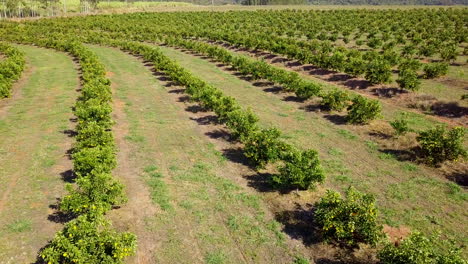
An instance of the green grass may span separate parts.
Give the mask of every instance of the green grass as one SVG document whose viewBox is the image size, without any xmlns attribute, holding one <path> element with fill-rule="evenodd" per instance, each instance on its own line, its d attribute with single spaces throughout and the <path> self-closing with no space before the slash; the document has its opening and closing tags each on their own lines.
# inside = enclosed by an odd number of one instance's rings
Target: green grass
<svg viewBox="0 0 468 264">
<path fill-rule="evenodd" d="M 66 151 L 71 147 L 72 139 L 62 132 L 66 129 L 72 129 L 72 123 L 68 120 L 73 117 L 71 108 L 75 103 L 78 94 L 76 90 L 79 86 L 78 73 L 71 58 L 65 54 L 35 47 L 23 46 L 18 46 L 20 50 L 25 52 L 28 63 L 28 67 L 23 75 L 24 79 L 20 87 L 14 86 L 19 96 L 1 102 L 1 107 L 7 107 L 2 117 L 0 114 L 0 159 L 1 163 L 0 176 L 0 199 L 4 206 L 0 211 L 0 226 L 5 227 L 0 229 L 0 259 L 10 261 L 14 263 L 30 263 L 35 261 L 39 249 L 46 245 L 61 226 L 47 219 L 52 212 L 48 206 L 57 202 L 56 198 L 63 197 L 65 184 L 59 174 L 73 168 L 66 155 Z"/>
<path fill-rule="evenodd" d="M 111 73 L 111 80 L 115 88 L 115 96 L 122 99 L 125 104 L 125 119 L 128 124 L 128 134 L 143 137 L 144 141 L 125 141 L 132 149 L 132 158 L 129 162 L 130 166 L 138 168 L 141 179 L 146 182 L 153 202 L 158 208 L 157 214 L 145 220 L 146 225 L 141 232 L 150 239 L 145 242 L 156 249 L 149 257 L 153 263 L 194 263 L 202 261 L 209 263 L 243 263 L 248 262 L 271 263 L 271 258 L 276 263 L 290 262 L 293 249 L 289 248 L 285 245 L 280 226 L 267 216 L 267 209 L 262 199 L 258 196 L 245 191 L 238 183 L 237 179 L 241 176 L 237 165 L 224 157 L 217 146 L 210 139 L 185 109 L 188 106 L 178 102 L 177 95 L 169 92 L 167 88 L 159 83 L 148 68 L 135 58 L 113 49 L 91 46 Z M 230 216 L 238 216 L 239 224 L 238 232 L 233 232 L 229 227 L 228 220 Z"/>
<path fill-rule="evenodd" d="M 223 252 L 219 251 L 213 251 L 215 252 L 210 252 L 206 254 L 205 259 L 205 263 L 208 264 L 221 264 L 226 263 L 226 256 Z"/>
<path fill-rule="evenodd" d="M 285 102 L 279 96 L 265 92 L 250 83 L 240 79 L 228 72 L 222 70 L 212 63 L 197 57 L 166 47 L 161 47 L 165 54 L 178 61 L 181 65 L 209 83 L 223 90 L 226 95 L 232 96 L 238 100 L 243 107 L 251 107 L 259 117 L 261 126 L 277 126 L 283 133 L 286 140 L 302 148 L 312 148 L 318 150 L 324 168 L 328 177 L 324 187 L 343 190 L 351 184 L 356 186 L 359 190 L 374 194 L 377 198 L 377 206 L 386 212 L 381 219 L 383 223 L 398 223 L 428 233 L 438 230 L 462 243 L 466 241 L 466 236 L 460 231 L 457 223 L 466 222 L 467 216 L 462 213 L 467 202 L 456 195 L 451 195 L 447 186 L 447 180 L 440 179 L 439 171 L 418 164 L 399 161 L 396 155 L 391 152 L 386 153 L 379 151 L 379 145 L 370 138 L 363 128 L 349 125 L 336 125 L 322 117 L 320 113 L 306 112 L 294 106 L 294 102 Z M 436 123 L 420 114 L 408 113 L 410 121 L 410 127 L 416 130 L 434 126 Z M 384 118 L 394 118 L 401 115 L 402 109 L 384 103 Z M 435 226 L 432 222 L 427 220 L 427 215 L 437 219 L 440 224 Z M 305 120 L 298 120 L 294 118 L 300 111 Z M 287 117 L 278 115 L 277 113 L 288 113 Z M 442 212 L 451 211 L 450 215 Z M 303 130 L 307 133 L 297 133 Z"/>
<path fill-rule="evenodd" d="M 25 219 L 21 220 L 17 220 L 14 222 L 8 225 L 7 224 L 7 228 L 10 232 L 14 232 L 18 233 L 26 231 L 31 231 L 32 229 L 32 224 L 31 220 Z"/>
</svg>

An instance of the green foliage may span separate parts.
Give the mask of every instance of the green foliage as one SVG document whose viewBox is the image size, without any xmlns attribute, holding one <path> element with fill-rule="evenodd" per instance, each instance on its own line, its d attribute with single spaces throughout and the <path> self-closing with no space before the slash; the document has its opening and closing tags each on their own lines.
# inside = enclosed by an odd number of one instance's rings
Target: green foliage
<svg viewBox="0 0 468 264">
<path fill-rule="evenodd" d="M 280 166 L 278 175 L 273 176 L 272 182 L 276 185 L 289 188 L 310 189 L 314 188 L 317 183 L 323 183 L 325 176 L 319 161 L 318 154 L 315 150 L 307 150 L 302 152 L 297 150 L 293 150 L 283 154 L 284 165 Z"/>
<path fill-rule="evenodd" d="M 217 101 L 217 103 L 214 109 L 215 113 L 217 114 L 218 118 L 221 122 L 226 122 L 228 119 L 229 113 L 234 112 L 232 111 L 240 110 L 240 106 L 237 103 L 234 98 L 226 96 L 221 96 Z"/>
<path fill-rule="evenodd" d="M 397 136 L 406 134 L 406 133 L 410 131 L 408 120 L 405 118 L 398 118 L 400 119 L 395 119 L 395 120 L 390 122 L 390 124 L 395 131 L 395 133 Z"/>
<path fill-rule="evenodd" d="M 438 126 L 435 128 L 426 130 L 419 133 L 417 140 L 421 148 L 421 153 L 429 164 L 436 165 L 445 161 L 450 160 L 457 161 L 460 157 L 464 158 L 467 157 L 467 152 L 464 148 L 464 136 L 466 132 L 463 127 L 455 127 L 448 132 L 444 126 Z"/>
<path fill-rule="evenodd" d="M 241 142 L 245 142 L 249 137 L 250 135 L 259 130 L 257 123 L 258 122 L 258 118 L 250 109 L 246 110 L 247 111 L 238 109 L 227 114 L 227 118 L 226 126 L 231 130 L 231 134 L 235 139 L 239 139 Z"/>
<path fill-rule="evenodd" d="M 348 61 L 345 66 L 345 72 L 354 76 L 359 76 L 363 75 L 366 71 L 367 67 L 367 64 L 365 60 L 361 57 L 350 57 L 348 60 Z"/>
<path fill-rule="evenodd" d="M 457 50 L 457 46 L 456 44 L 452 44 L 450 45 L 445 45 L 440 52 L 441 58 L 445 61 L 452 61 L 456 59 L 458 54 Z"/>
<path fill-rule="evenodd" d="M 448 64 L 446 63 L 429 63 L 424 66 L 424 74 L 425 72 L 424 78 L 430 79 L 435 78 L 446 75 L 448 72 Z"/>
<path fill-rule="evenodd" d="M 11 90 L 13 82 L 19 79 L 22 72 L 23 72 L 25 65 L 25 61 L 24 54 L 14 47 L 0 42 L 0 54 L 5 54 L 6 58 L 0 61 L 0 98 L 10 97 L 11 93 Z"/>
<path fill-rule="evenodd" d="M 102 102 L 107 102 L 111 101 L 111 95 L 112 97 L 110 86 L 105 84 L 98 80 L 94 79 L 92 79 L 84 85 L 81 91 L 82 93 L 81 99 L 82 101 L 86 101 L 94 98 L 97 99 Z"/>
<path fill-rule="evenodd" d="M 320 201 L 315 204 L 315 220 L 323 234 L 323 237 L 327 240 L 332 240 L 344 245 L 351 247 L 357 247 L 359 243 L 365 243 L 375 246 L 383 236 L 382 226 L 377 223 L 377 210 L 375 207 L 375 200 L 374 196 L 367 194 L 363 194 L 350 187 L 346 192 L 346 198 L 342 198 L 340 194 L 329 189 L 326 194 Z"/>
<path fill-rule="evenodd" d="M 308 99 L 314 96 L 318 95 L 321 90 L 321 86 L 318 84 L 313 82 L 301 81 L 295 92 L 296 96 L 301 99 L 304 100 Z"/>
<path fill-rule="evenodd" d="M 268 129 L 263 129 L 259 131 L 256 131 L 249 136 L 245 143 L 244 151 L 244 155 L 248 158 L 252 165 L 259 169 L 265 167 L 269 163 L 277 161 L 280 158 L 281 152 L 286 150 L 286 145 L 278 139 L 281 135 L 281 132 L 275 128 Z"/>
<path fill-rule="evenodd" d="M 380 47 L 382 44 L 383 43 L 381 39 L 374 37 L 370 39 L 369 38 L 367 45 L 368 43 L 368 46 L 374 49 Z"/>
<path fill-rule="evenodd" d="M 386 61 L 382 59 L 375 59 L 370 62 L 368 66 L 365 74 L 365 78 L 372 84 L 378 84 L 387 83 L 391 82 L 391 65 Z"/>
<path fill-rule="evenodd" d="M 401 71 L 399 72 L 408 70 L 416 72 L 421 68 L 422 64 L 419 60 L 411 59 L 403 59 L 398 66 L 398 70 Z"/>
<path fill-rule="evenodd" d="M 399 72 L 399 77 L 396 81 L 399 85 L 401 89 L 407 89 L 405 90 L 415 91 L 419 90 L 421 83 L 420 78 L 419 80 L 417 72 L 411 70 L 404 70 Z"/>
<path fill-rule="evenodd" d="M 293 264 L 310 264 L 310 263 L 306 258 L 302 257 L 295 257 Z"/>
<path fill-rule="evenodd" d="M 75 152 L 84 148 L 91 148 L 100 146 L 107 147 L 114 147 L 114 139 L 112 135 L 111 131 L 107 130 L 102 126 L 101 126 L 95 121 L 88 122 L 81 122 L 77 127 L 78 132 L 76 137 Z"/>
<path fill-rule="evenodd" d="M 74 166 L 74 172 L 79 176 L 85 176 L 92 172 L 109 172 L 116 167 L 115 152 L 115 148 L 108 146 L 100 146 L 98 147 L 88 148 L 84 148 L 80 149 L 72 155 Z"/>
<path fill-rule="evenodd" d="M 85 101 L 77 101 L 75 108 L 75 114 L 81 123 L 82 122 L 94 121 L 103 126 L 109 128 L 112 123 L 110 115 L 112 111 L 112 107 L 108 104 L 103 102 L 97 98 L 93 98 Z"/>
<path fill-rule="evenodd" d="M 123 190 L 123 185 L 117 182 L 109 173 L 95 172 L 94 171 L 83 177 L 78 177 L 76 182 L 78 187 L 76 189 L 71 185 L 67 185 L 67 191 L 70 193 L 64 197 L 60 204 L 60 209 L 65 212 L 76 214 L 81 214 L 85 213 L 90 214 L 99 214 L 109 210 L 114 206 L 120 205 L 126 202 L 126 199 Z"/>
<path fill-rule="evenodd" d="M 382 106 L 378 100 L 367 99 L 364 97 L 359 95 L 353 98 L 352 103 L 348 108 L 347 122 L 354 124 L 366 124 L 372 120 L 380 116 Z"/>
<path fill-rule="evenodd" d="M 11 89 L 12 85 L 11 81 L 6 79 L 0 75 L 0 98 L 5 98 L 11 96 Z"/>
<path fill-rule="evenodd" d="M 82 215 L 66 224 L 63 230 L 57 233 L 52 241 L 45 248 L 40 254 L 43 260 L 47 263 L 59 264 L 57 263 L 70 264 L 74 263 L 81 264 L 95 264 L 99 263 L 106 264 L 116 264 L 123 263 L 123 258 L 134 254 L 136 249 L 136 239 L 135 235 L 128 233 L 118 233 L 110 229 L 110 224 L 101 217 L 93 218 L 86 215 Z"/>
<path fill-rule="evenodd" d="M 433 237 L 429 239 L 418 232 L 415 232 L 398 244 L 391 243 L 387 243 L 384 248 L 378 252 L 378 258 L 380 259 L 380 263 L 385 264 L 426 264 L 430 263 L 439 264 L 465 264 L 468 262 L 462 258 L 460 253 L 460 249 L 455 247 L 452 243 L 446 241 L 446 246 L 443 253 L 437 252 L 435 246 L 437 238 Z"/>
<path fill-rule="evenodd" d="M 323 95 L 322 94 L 322 98 L 321 105 L 330 110 L 341 111 L 349 106 L 350 101 L 349 103 L 350 98 L 349 94 L 345 91 L 338 89 L 334 89 Z"/>
</svg>

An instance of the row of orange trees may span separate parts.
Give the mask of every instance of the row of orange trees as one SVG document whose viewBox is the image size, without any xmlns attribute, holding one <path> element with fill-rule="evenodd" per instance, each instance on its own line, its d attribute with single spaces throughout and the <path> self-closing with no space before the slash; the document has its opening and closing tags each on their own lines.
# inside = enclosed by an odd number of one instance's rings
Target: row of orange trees
<svg viewBox="0 0 468 264">
<path fill-rule="evenodd" d="M 434 52 L 425 51 L 427 56 L 422 55 L 418 57 L 414 48 L 394 44 L 381 47 L 355 48 L 348 45 L 339 45 L 328 40 L 318 39 L 306 40 L 302 37 L 290 37 L 272 33 L 283 26 L 274 16 L 292 19 L 296 16 L 305 16 L 305 19 L 299 19 L 299 23 L 303 23 L 308 19 L 314 20 L 314 16 L 301 12 L 280 11 L 271 15 L 268 11 L 263 14 L 268 20 L 259 19 L 262 26 L 261 32 L 252 28 L 256 23 L 241 23 L 241 18 L 259 20 L 254 16 L 255 12 L 237 12 L 225 14 L 198 13 L 190 15 L 190 24 L 186 13 L 168 14 L 138 14 L 122 16 L 102 17 L 95 17 L 77 20 L 73 19 L 67 19 L 59 22 L 68 24 L 70 28 L 81 29 L 85 28 L 102 31 L 118 33 L 124 33 L 133 40 L 139 41 L 152 40 L 154 36 L 162 34 L 186 38 L 194 38 L 226 42 L 232 45 L 269 51 L 277 54 L 281 54 L 305 64 L 313 64 L 320 67 L 364 78 L 373 84 L 387 83 L 392 81 L 392 71 L 398 71 L 398 83 L 402 89 L 417 90 L 420 86 L 420 78 L 435 78 L 447 73 L 448 62 L 455 60 L 459 54 L 466 54 L 468 50 L 462 50 L 466 41 L 467 32 L 458 26 L 464 25 L 461 15 L 465 14 L 463 10 L 450 11 L 438 10 L 437 14 L 446 19 L 448 17 L 455 19 L 452 26 L 440 27 L 445 21 L 431 21 L 439 31 L 422 32 L 416 33 L 406 28 L 405 39 L 416 40 L 420 38 L 418 34 L 423 33 L 431 43 L 425 50 L 435 50 L 441 53 L 435 57 Z M 386 28 L 375 32 L 371 29 L 365 27 L 360 30 L 370 30 L 367 34 L 372 35 L 372 39 L 386 35 L 391 39 L 393 33 Z M 334 20 L 338 16 L 353 17 L 357 20 L 361 19 L 358 12 L 352 11 L 349 15 L 340 13 L 330 12 L 329 20 Z M 420 16 L 427 13 L 413 10 L 415 16 Z M 427 60 L 443 60 L 446 62 L 438 62 L 426 63 Z M 364 12 L 367 18 L 375 15 Z M 389 18 L 376 16 L 383 20 Z M 193 20 L 201 22 L 194 25 Z M 434 46 L 433 42 L 437 42 L 439 46 Z M 414 66 L 408 68 L 408 63 Z M 314 24 L 319 29 L 320 25 Z M 41 25 L 35 22 L 35 26 Z M 398 28 L 397 24 L 392 28 Z M 304 26 L 310 30 L 310 26 Z M 445 36 L 442 40 L 439 36 Z"/>
<path fill-rule="evenodd" d="M 21 51 L 14 47 L 6 43 L 0 42 L 0 55 L 6 56 L 2 60 L 0 57 L 0 98 L 10 97 L 11 93 L 11 89 L 14 82 L 19 79 L 24 69 L 25 65 L 25 59 L 24 55 Z"/>
<path fill-rule="evenodd" d="M 73 162 L 73 170 L 76 176 L 75 183 L 66 185 L 68 193 L 59 203 L 60 212 L 72 218 L 44 249 L 40 253 L 40 257 L 47 263 L 121 263 L 125 257 L 134 254 L 136 247 L 136 235 L 126 232 L 120 233 L 113 230 L 109 221 L 105 219 L 105 215 L 109 210 L 126 202 L 126 197 L 122 185 L 112 176 L 111 171 L 116 167 L 116 147 L 111 129 L 113 124 L 111 117 L 111 99 L 110 80 L 106 78 L 104 66 L 100 63 L 96 55 L 80 43 L 63 36 L 38 38 L 39 34 L 25 36 L 8 34 L 1 36 L 2 38 L 27 44 L 31 44 L 66 52 L 78 60 L 82 73 L 81 94 L 74 108 L 74 112 L 77 118 L 77 134 L 72 156 Z"/>
<path fill-rule="evenodd" d="M 219 121 L 228 127 L 232 135 L 244 145 L 244 155 L 258 168 L 262 168 L 269 163 L 280 161 L 279 173 L 271 178 L 271 182 L 279 187 L 308 189 L 324 181 L 325 177 L 320 167 L 317 153 L 313 150 L 300 151 L 280 139 L 281 133 L 276 128 L 264 129 L 259 128 L 257 124 L 258 118 L 248 110 L 243 110 L 233 98 L 223 95 L 220 90 L 199 79 L 160 52 L 158 48 L 134 42 L 105 39 L 94 36 L 89 38 L 102 44 L 115 46 L 139 56 L 153 63 L 156 70 L 163 72 L 173 81 L 185 87 L 185 92 L 205 109 L 216 112 Z M 352 249 L 363 243 L 373 246 L 379 246 L 378 256 L 382 263 L 388 264 L 401 263 L 415 263 L 466 264 L 465 260 L 460 256 L 460 248 L 445 240 L 446 251 L 439 251 L 434 245 L 435 237 L 427 237 L 416 231 L 400 243 L 404 246 L 398 247 L 383 239 L 385 236 L 378 221 L 378 211 L 375 205 L 375 196 L 368 194 L 363 194 L 351 187 L 347 191 L 345 197 L 334 191 L 329 190 L 315 205 L 315 220 L 325 240 Z M 361 104 L 358 99 L 354 104 Z"/>
<path fill-rule="evenodd" d="M 245 156 L 256 169 L 264 168 L 268 164 L 273 164 L 279 162 L 278 167 L 279 173 L 273 177 L 271 183 L 281 188 L 292 188 L 309 189 L 324 181 L 325 177 L 319 161 L 318 154 L 315 150 L 301 150 L 281 140 L 281 132 L 275 128 L 261 128 L 258 122 L 258 117 L 249 109 L 243 109 L 234 98 L 227 96 L 219 89 L 198 78 L 166 56 L 157 48 L 135 42 L 121 41 L 115 41 L 101 38 L 99 41 L 112 46 L 116 46 L 124 50 L 143 57 L 154 64 L 155 69 L 164 73 L 169 76 L 171 80 L 185 87 L 185 92 L 190 95 L 191 99 L 199 103 L 204 109 L 215 112 L 219 122 L 225 124 L 231 133 L 232 137 L 245 145 L 243 151 Z"/>
<path fill-rule="evenodd" d="M 398 65 L 406 60 L 431 59 L 453 61 L 459 55 L 468 51 L 463 49 L 467 40 L 466 22 L 463 18 L 466 14 L 466 10 L 441 10 L 414 10 L 406 11 L 396 10 L 374 11 L 356 10 L 317 12 L 302 12 L 294 10 L 248 12 L 204 13 L 137 14 L 121 16 L 87 18 L 86 26 L 90 29 L 130 33 L 133 40 L 145 40 L 149 36 L 162 33 L 187 38 L 191 37 L 222 41 L 242 47 L 265 50 L 286 56 L 306 64 L 311 63 L 323 68 L 344 72 L 354 76 L 362 76 L 374 84 L 390 82 L 392 70 L 400 71 Z M 346 45 L 342 45 L 321 37 L 322 33 L 316 31 L 335 31 L 342 39 L 352 33 L 368 36 L 368 48 L 357 48 Z M 410 83 L 408 69 L 398 78 Z M 74 19 L 60 22 L 83 25 Z M 300 35 L 288 34 L 292 27 Z M 437 77 L 425 73 L 426 78 Z M 398 22 L 395 17 L 405 20 Z M 402 85 L 402 89 L 412 85 Z M 370 23 L 376 27 L 365 26 Z M 289 29 L 284 29 L 284 25 L 288 25 Z M 385 44 L 378 45 L 377 41 Z M 429 22 L 431 27 L 426 26 Z M 258 30 L 259 25 L 262 30 Z"/>
</svg>

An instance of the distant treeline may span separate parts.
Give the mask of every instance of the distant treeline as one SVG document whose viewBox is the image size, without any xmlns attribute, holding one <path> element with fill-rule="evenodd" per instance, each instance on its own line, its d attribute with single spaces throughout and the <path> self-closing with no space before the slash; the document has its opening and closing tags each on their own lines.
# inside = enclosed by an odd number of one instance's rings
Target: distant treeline
<svg viewBox="0 0 468 264">
<path fill-rule="evenodd" d="M 309 4 L 320 5 L 362 5 L 468 5 L 468 0 L 308 0 Z"/>
</svg>

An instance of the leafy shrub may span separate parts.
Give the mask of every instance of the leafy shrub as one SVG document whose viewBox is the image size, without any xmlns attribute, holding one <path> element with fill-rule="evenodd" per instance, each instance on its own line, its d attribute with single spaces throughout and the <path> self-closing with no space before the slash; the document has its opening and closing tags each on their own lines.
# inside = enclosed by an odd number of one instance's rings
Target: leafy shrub
<svg viewBox="0 0 468 264">
<path fill-rule="evenodd" d="M 404 70 L 399 72 L 399 78 L 396 80 L 402 90 L 403 89 L 414 91 L 418 90 L 420 87 L 421 82 L 418 76 L 417 72 L 416 72 L 412 70 Z"/>
<path fill-rule="evenodd" d="M 0 43 L 0 52 L 7 57 L 0 61 L 0 98 L 9 97 L 11 94 L 11 88 L 14 81 L 18 80 L 23 70 L 25 65 L 25 61 L 24 54 L 16 48 L 8 44 Z"/>
<path fill-rule="evenodd" d="M 349 94 L 345 91 L 337 89 L 333 89 L 335 90 L 330 91 L 322 96 L 322 98 L 321 105 L 325 107 L 330 110 L 341 111 L 346 108 L 349 104 L 349 100 L 350 100 Z"/>
<path fill-rule="evenodd" d="M 355 190 L 352 186 L 346 192 L 346 199 L 342 198 L 340 194 L 334 191 L 328 190 L 326 194 L 315 206 L 315 220 L 322 232 L 323 236 L 326 240 L 332 240 L 344 245 L 352 247 L 356 247 L 360 243 L 366 243 L 372 245 L 376 245 L 383 236 L 382 227 L 377 224 L 377 210 L 375 207 L 375 200 L 374 196 L 367 194 L 363 194 Z"/>
<path fill-rule="evenodd" d="M 438 126 L 435 128 L 420 132 L 417 140 L 420 145 L 422 154 L 428 163 L 436 165 L 447 160 L 457 160 L 458 158 L 467 156 L 467 152 L 464 148 L 463 142 L 465 133 L 465 129 L 462 127 L 456 127 L 449 131 L 448 132 L 444 126 Z"/>
<path fill-rule="evenodd" d="M 0 77 L 0 98 L 5 98 L 10 96 L 11 94 L 11 88 L 12 84 L 11 84 L 10 80 L 5 79 L 1 74 Z"/>
<path fill-rule="evenodd" d="M 81 99 L 84 101 L 94 98 L 95 98 L 103 102 L 107 102 L 111 101 L 111 95 L 112 97 L 110 86 L 104 84 L 100 81 L 98 81 L 94 79 L 84 85 L 81 91 L 82 94 Z"/>
<path fill-rule="evenodd" d="M 380 263 L 385 264 L 424 264 L 428 263 L 443 264 L 466 264 L 467 262 L 461 257 L 459 249 L 452 244 L 448 244 L 443 253 L 440 253 L 436 251 L 434 246 L 436 242 L 435 238 L 427 238 L 418 232 L 414 232 L 410 236 L 399 243 L 397 245 L 393 243 L 387 243 L 384 248 L 378 252 L 378 258 L 380 259 Z"/>
<path fill-rule="evenodd" d="M 350 57 L 348 61 L 345 66 L 345 72 L 354 76 L 359 76 L 363 75 L 366 71 L 366 66 L 367 64 L 365 60 L 360 57 Z"/>
<path fill-rule="evenodd" d="M 401 119 L 395 119 L 395 120 L 390 122 L 390 124 L 395 131 L 395 133 L 397 136 L 402 135 L 410 131 L 407 119 L 403 118 L 399 118 Z"/>
<path fill-rule="evenodd" d="M 76 142 L 75 150 L 79 150 L 83 148 L 90 148 L 100 146 L 105 146 L 114 147 L 114 139 L 112 135 L 112 132 L 107 130 L 94 121 L 89 122 L 84 122 L 80 123 L 77 127 L 78 133 L 76 137 L 77 144 Z"/>
<path fill-rule="evenodd" d="M 367 45 L 372 48 L 375 49 L 381 46 L 383 42 L 382 41 L 381 39 L 374 37 L 370 39 L 369 38 Z"/>
<path fill-rule="evenodd" d="M 401 59 L 399 55 L 396 51 L 392 49 L 387 49 L 389 50 L 385 50 L 385 51 L 382 55 L 384 60 L 388 62 L 391 66 L 394 66 L 398 64 L 400 60 Z"/>
<path fill-rule="evenodd" d="M 268 163 L 277 161 L 280 157 L 281 153 L 285 147 L 284 143 L 279 140 L 279 138 L 281 135 L 280 131 L 275 128 L 268 129 L 262 129 L 261 131 L 257 131 L 253 133 L 249 137 L 245 143 L 244 154 L 249 160 L 255 168 L 264 168 Z"/>
<path fill-rule="evenodd" d="M 321 90 L 321 86 L 319 84 L 311 82 L 303 81 L 301 81 L 295 92 L 296 96 L 301 99 L 304 100 L 306 100 L 314 96 L 318 95 Z"/>
<path fill-rule="evenodd" d="M 87 215 L 82 215 L 66 224 L 63 230 L 57 233 L 52 241 L 40 254 L 43 260 L 47 263 L 73 263 L 82 264 L 101 263 L 116 264 L 123 263 L 123 258 L 134 254 L 136 249 L 136 236 L 130 233 L 118 233 L 110 229 L 110 224 L 101 217 L 94 219 Z"/>
<path fill-rule="evenodd" d="M 419 60 L 411 59 L 403 59 L 398 66 L 398 70 L 401 71 L 409 70 L 417 72 L 415 71 L 417 71 L 421 68 L 422 64 Z"/>
<path fill-rule="evenodd" d="M 382 59 L 373 59 L 369 64 L 366 71 L 365 76 L 366 80 L 367 80 L 372 84 L 376 84 L 389 83 L 391 80 L 391 68 L 390 64 L 386 61 Z"/>
<path fill-rule="evenodd" d="M 448 72 L 448 64 L 446 63 L 429 63 L 424 66 L 424 74 L 425 72 L 424 78 L 428 79 L 435 78 L 446 75 Z"/>
<path fill-rule="evenodd" d="M 218 117 L 219 121 L 224 122 L 228 121 L 228 114 L 236 110 L 240 110 L 240 106 L 237 103 L 234 98 L 226 96 L 222 96 L 222 97 L 218 99 L 218 102 L 214 110 L 214 111 Z"/>
<path fill-rule="evenodd" d="M 89 213 L 94 214 L 99 214 L 109 210 L 114 206 L 123 204 L 127 201 L 123 191 L 123 185 L 117 182 L 110 173 L 92 172 L 83 177 L 79 177 L 76 182 L 79 188 L 75 188 L 71 185 L 67 185 L 67 191 L 70 193 L 64 197 L 60 204 L 60 209 L 65 212 L 77 214 Z"/>
<path fill-rule="evenodd" d="M 245 110 L 238 109 L 238 110 L 233 111 L 226 114 L 227 118 L 227 122 L 226 123 L 227 127 L 231 130 L 231 134 L 235 139 L 239 139 L 241 142 L 245 142 L 250 135 L 259 130 L 257 123 L 259 118 L 253 113 L 251 109 Z"/>
<path fill-rule="evenodd" d="M 94 121 L 101 125 L 105 127 L 109 129 L 112 123 L 110 113 L 111 115 L 112 109 L 108 103 L 104 103 L 97 98 L 93 98 L 85 101 L 77 101 L 75 108 L 75 114 L 80 121 Z"/>
<path fill-rule="evenodd" d="M 279 168 L 279 174 L 274 176 L 272 180 L 274 184 L 290 188 L 309 189 L 314 188 L 316 183 L 323 183 L 325 176 L 320 165 L 318 154 L 315 150 L 307 150 L 302 152 L 297 150 L 293 150 L 284 155 L 284 160 L 285 164 Z"/>
<path fill-rule="evenodd" d="M 440 54 L 442 59 L 446 61 L 456 60 L 458 54 L 457 49 L 458 48 L 456 44 L 451 44 L 453 45 L 445 45 L 444 48 L 441 49 Z"/>
<path fill-rule="evenodd" d="M 115 168 L 116 164 L 115 155 L 115 151 L 113 147 L 109 147 L 99 146 L 100 147 L 88 148 L 83 148 L 79 150 L 72 155 L 74 166 L 74 172 L 79 176 L 85 176 L 93 171 L 96 172 L 109 172 Z"/>
<path fill-rule="evenodd" d="M 382 106 L 378 100 L 366 99 L 365 97 L 358 95 L 352 100 L 352 104 L 348 108 L 347 122 L 354 124 L 365 124 L 374 119 L 380 116 Z"/>
</svg>

